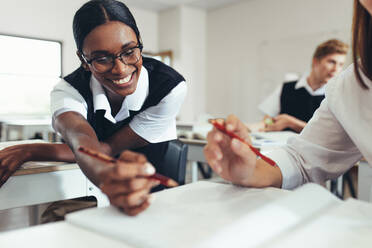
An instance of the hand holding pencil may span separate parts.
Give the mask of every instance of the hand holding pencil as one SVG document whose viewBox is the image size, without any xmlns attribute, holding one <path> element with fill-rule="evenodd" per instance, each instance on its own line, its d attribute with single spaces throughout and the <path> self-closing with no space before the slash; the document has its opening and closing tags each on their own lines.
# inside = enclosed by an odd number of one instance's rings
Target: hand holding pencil
<svg viewBox="0 0 372 248">
<path fill-rule="evenodd" d="M 279 186 L 277 185 L 270 185 L 271 173 L 281 173 L 277 166 L 275 166 L 275 162 L 259 153 L 260 152 L 251 145 L 248 131 L 245 125 L 236 116 L 230 115 L 225 119 L 217 119 L 210 121 L 214 126 L 213 130 L 208 133 L 207 138 L 207 144 L 204 149 L 204 153 L 207 160 L 212 169 L 223 178 L 236 184 L 244 186 L 256 187 L 271 186 Z"/>
<path fill-rule="evenodd" d="M 127 214 L 133 216 L 138 214 L 146 209 L 150 204 L 151 197 L 150 192 L 151 188 L 158 185 L 160 183 L 167 184 L 167 186 L 176 186 L 176 182 L 171 179 L 155 174 L 155 169 L 147 160 L 145 156 L 141 154 L 129 151 L 125 151 L 121 154 L 119 159 L 115 159 L 105 154 L 83 147 L 79 147 L 79 152 L 88 155 L 98 163 L 106 164 L 99 174 L 101 190 L 108 196 L 111 204 L 122 210 Z"/>
</svg>

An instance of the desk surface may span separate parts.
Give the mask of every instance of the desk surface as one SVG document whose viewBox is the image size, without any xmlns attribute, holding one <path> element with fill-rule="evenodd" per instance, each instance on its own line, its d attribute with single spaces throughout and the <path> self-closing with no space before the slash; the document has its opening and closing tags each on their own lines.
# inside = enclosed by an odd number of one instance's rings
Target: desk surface
<svg viewBox="0 0 372 248">
<path fill-rule="evenodd" d="M 36 226 L 31 228 L 27 228 L 14 231 L 0 233 L 1 247 L 4 248 L 24 247 L 30 244 L 30 247 L 47 248 L 86 247 L 90 247 L 131 248 L 121 242 L 120 242 L 74 226 L 64 222 L 54 223 Z"/>
<path fill-rule="evenodd" d="M 70 170 L 75 169 L 79 169 L 79 167 L 76 163 L 70 164 L 72 163 L 60 162 L 49 161 L 41 162 L 37 162 L 29 161 L 31 162 L 27 162 L 21 166 L 19 170 L 18 170 L 12 175 L 14 176 L 27 175 L 32 174 L 45 173 L 59 171 Z M 22 141 L 18 141 L 0 142 L 0 150 L 10 146 L 22 144 L 39 143 L 46 143 L 45 141 L 41 140 L 26 140 Z"/>
<path fill-rule="evenodd" d="M 32 205 L 80 197 L 94 195 L 99 201 L 99 205 L 106 205 L 107 201 L 98 188 L 95 187 L 84 175 L 77 164 L 72 164 L 61 162 L 26 162 L 0 189 L 0 210 Z M 29 143 L 47 143 L 42 140 L 25 140 L 23 141 L 1 142 L 0 149 L 13 145 Z"/>
<path fill-rule="evenodd" d="M 28 245 L 42 247 L 76 247 L 80 245 L 91 248 L 100 247 L 122 247 L 126 248 L 135 247 L 214 247 L 299 247 L 370 247 L 372 240 L 371 231 L 372 205 L 354 200 L 343 202 L 337 199 L 323 188 L 318 185 L 309 184 L 294 191 L 287 191 L 274 188 L 258 189 L 252 189 L 234 186 L 230 184 L 216 184 L 208 182 L 190 184 L 156 193 L 156 199 L 148 210 L 133 218 L 124 215 L 114 208 L 91 209 L 78 212 L 68 215 L 66 221 L 14 231 L 0 233 L 0 239 L 1 247 L 22 247 Z"/>
<path fill-rule="evenodd" d="M 203 146 L 207 144 L 207 141 L 205 140 L 189 139 L 183 138 L 178 139 L 185 144 L 190 145 L 198 145 Z"/>
</svg>

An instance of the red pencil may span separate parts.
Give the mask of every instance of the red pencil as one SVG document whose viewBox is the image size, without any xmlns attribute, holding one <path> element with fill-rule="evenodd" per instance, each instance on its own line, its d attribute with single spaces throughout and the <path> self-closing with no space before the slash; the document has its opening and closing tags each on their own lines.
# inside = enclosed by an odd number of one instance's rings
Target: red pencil
<svg viewBox="0 0 372 248">
<path fill-rule="evenodd" d="M 243 139 L 234 133 L 227 130 L 225 126 L 217 122 L 218 121 L 214 119 L 210 119 L 209 121 L 215 128 L 229 136 L 229 137 L 237 139 L 247 145 L 248 145 L 251 150 L 258 156 L 263 160 L 270 164 L 272 166 L 276 166 L 276 165 L 275 161 L 260 153 L 259 150 L 248 143 Z"/>
<path fill-rule="evenodd" d="M 116 161 L 118 160 L 112 157 L 94 150 L 83 147 L 79 147 L 78 150 L 83 153 L 102 161 L 112 163 L 118 162 Z M 167 187 L 173 187 L 178 186 L 178 183 L 172 179 L 157 173 L 153 174 L 155 175 L 148 176 L 148 178 L 155 179 L 159 181 L 160 181 L 161 184 Z"/>
</svg>

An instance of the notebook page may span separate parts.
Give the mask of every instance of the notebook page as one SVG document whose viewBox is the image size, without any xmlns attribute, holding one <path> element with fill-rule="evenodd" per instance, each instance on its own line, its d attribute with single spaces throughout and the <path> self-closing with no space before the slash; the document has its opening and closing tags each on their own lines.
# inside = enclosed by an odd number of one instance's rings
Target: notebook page
<svg viewBox="0 0 372 248">
<path fill-rule="evenodd" d="M 320 185 L 308 183 L 297 189 L 291 194 L 287 195 L 251 212 L 247 213 L 241 218 L 230 225 L 228 225 L 217 233 L 196 247 L 210 248 L 215 247 L 255 247 L 266 242 L 272 243 L 270 240 L 277 236 L 285 233 L 302 225 L 302 223 L 308 219 L 316 216 L 331 206 L 342 202 Z"/>
<path fill-rule="evenodd" d="M 351 198 L 346 201 L 331 208 L 318 218 L 312 220 L 308 223 L 300 228 L 279 238 L 273 242 L 262 247 L 273 247 L 298 248 L 299 246 L 304 248 L 311 247 L 324 248 L 328 247 L 347 248 L 354 247 L 363 248 L 372 247 L 372 204 L 370 203 L 359 201 Z"/>
<path fill-rule="evenodd" d="M 290 192 L 273 188 L 261 189 L 252 189 L 234 186 L 230 184 L 226 184 L 206 182 L 195 183 L 160 192 L 155 194 L 155 200 L 151 206 L 146 211 L 135 217 L 130 217 L 123 214 L 113 207 L 90 209 L 67 215 L 67 221 L 73 224 L 108 236 L 138 248 L 193 247 L 201 243 L 217 233 L 222 229 L 236 222 L 248 213 L 264 207 L 271 202 L 288 195 Z"/>
</svg>

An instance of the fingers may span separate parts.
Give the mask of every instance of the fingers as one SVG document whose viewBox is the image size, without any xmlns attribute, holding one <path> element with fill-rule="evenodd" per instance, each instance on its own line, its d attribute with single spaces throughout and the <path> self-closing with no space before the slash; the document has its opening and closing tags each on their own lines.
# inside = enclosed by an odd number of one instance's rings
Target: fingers
<svg viewBox="0 0 372 248">
<path fill-rule="evenodd" d="M 237 116 L 233 115 L 229 115 L 226 120 L 226 129 L 229 131 L 236 133 L 242 138 L 247 141 L 250 141 L 249 134 L 249 130 L 247 127 Z"/>
<path fill-rule="evenodd" d="M 239 126 L 239 119 L 234 115 L 229 115 L 226 119 L 226 129 L 229 131 L 236 131 Z"/>
<path fill-rule="evenodd" d="M 204 147 L 203 151 L 206 159 L 211 168 L 218 174 L 222 172 L 222 168 L 219 162 L 223 157 L 223 154 L 218 145 L 210 144 L 209 143 Z"/>
<path fill-rule="evenodd" d="M 143 163 L 147 162 L 147 161 L 146 157 L 142 154 L 127 150 L 120 154 L 119 160 L 127 162 L 134 162 Z"/>
<path fill-rule="evenodd" d="M 136 191 L 132 191 L 128 188 L 124 187 L 119 187 L 116 185 L 104 186 L 100 188 L 108 195 L 111 204 L 123 210 L 127 214 L 133 216 L 145 210 L 150 204 L 150 197 L 149 193 L 152 187 L 156 186 L 160 183 L 155 180 L 146 180 L 148 181 L 142 189 Z M 107 192 L 107 190 L 111 190 L 111 192 Z"/>
<path fill-rule="evenodd" d="M 147 162 L 143 164 L 137 163 L 123 163 L 119 162 L 115 169 L 116 173 L 114 174 L 114 178 L 117 177 L 117 179 L 130 178 L 136 177 L 139 176 L 149 176 L 154 174 L 155 173 L 155 169 L 151 164 Z"/>
<path fill-rule="evenodd" d="M 102 182 L 109 180 L 117 180 L 117 181 L 129 179 L 137 177 L 144 177 L 152 175 L 155 173 L 155 169 L 151 164 L 147 162 L 143 164 L 139 163 L 127 162 L 118 161 L 114 166 L 109 167 L 102 169 L 102 170 L 99 174 L 99 176 Z"/>
<path fill-rule="evenodd" d="M 228 152 L 230 144 L 230 138 L 215 128 L 207 134 L 207 144 L 204 148 L 203 151 L 206 159 L 211 168 L 217 173 L 219 174 L 222 172 L 222 168 L 221 161 L 223 159 L 224 153 Z"/>
<path fill-rule="evenodd" d="M 4 159 L 0 160 L 0 188 L 9 178 L 19 167 L 19 166 L 23 164 L 23 161 L 19 161 L 12 157 L 7 157 Z"/>
<path fill-rule="evenodd" d="M 149 207 L 152 200 L 151 199 L 151 195 L 144 203 L 139 206 L 138 206 L 131 208 L 122 208 L 125 213 L 130 216 L 135 216 L 147 209 Z"/>
<path fill-rule="evenodd" d="M 251 160 L 252 156 L 256 157 L 256 156 L 251 150 L 248 145 L 247 145 L 236 139 L 233 139 L 231 143 L 231 150 L 238 156 L 239 156 L 242 162 L 242 164 L 246 164 Z"/>
<path fill-rule="evenodd" d="M 5 174 L 4 172 L 0 180 L 0 187 L 6 182 L 13 173 L 13 171 L 7 170 L 6 172 L 5 170 Z"/>
<path fill-rule="evenodd" d="M 113 205 L 124 208 L 131 208 L 140 206 L 142 203 L 146 201 L 149 195 L 149 189 L 144 189 L 142 190 L 133 192 L 126 195 L 122 194 L 116 196 L 111 198 L 110 200 Z"/>
<path fill-rule="evenodd" d="M 0 167 L 0 181 L 1 182 L 7 171 L 7 169 L 5 168 Z M 0 183 L 0 188 L 2 184 Z"/>
<path fill-rule="evenodd" d="M 276 124 L 272 124 L 270 125 L 265 125 L 265 127 L 263 131 L 266 132 L 274 131 L 276 126 L 274 125 Z"/>
<path fill-rule="evenodd" d="M 146 188 L 146 189 L 150 189 L 153 187 L 158 185 L 160 183 L 156 180 L 151 180 L 144 178 L 137 178 L 129 180 L 128 180 L 121 182 L 111 182 L 102 184 L 100 188 L 105 194 L 110 195 L 127 194 L 131 192 L 140 190 Z"/>
</svg>

